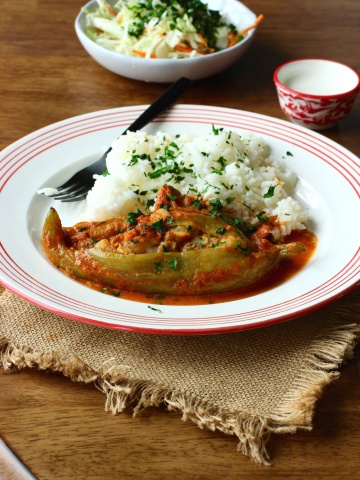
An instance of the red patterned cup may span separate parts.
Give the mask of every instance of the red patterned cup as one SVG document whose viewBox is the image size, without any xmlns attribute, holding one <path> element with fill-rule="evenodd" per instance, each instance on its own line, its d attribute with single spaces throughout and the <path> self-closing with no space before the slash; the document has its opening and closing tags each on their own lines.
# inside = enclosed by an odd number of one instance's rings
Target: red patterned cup
<svg viewBox="0 0 360 480">
<path fill-rule="evenodd" d="M 299 59 L 284 63 L 277 68 L 274 73 L 274 79 L 281 108 L 287 117 L 294 123 L 316 130 L 324 130 L 332 127 L 345 117 L 351 110 L 360 87 L 360 78 L 357 72 L 346 65 L 333 61 L 321 59 Z"/>
</svg>

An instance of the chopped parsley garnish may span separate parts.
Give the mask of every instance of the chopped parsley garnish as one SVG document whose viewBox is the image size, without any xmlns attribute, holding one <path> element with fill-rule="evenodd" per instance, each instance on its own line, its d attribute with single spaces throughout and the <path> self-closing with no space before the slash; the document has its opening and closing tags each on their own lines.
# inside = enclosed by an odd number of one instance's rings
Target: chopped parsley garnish
<svg viewBox="0 0 360 480">
<path fill-rule="evenodd" d="M 254 225 L 248 225 L 247 227 L 247 231 L 250 233 L 255 233 L 253 232 L 257 231 L 258 227 L 257 227 Z"/>
<path fill-rule="evenodd" d="M 138 156 L 136 155 L 132 155 L 130 162 L 129 160 L 128 166 L 132 166 L 137 164 L 138 162 Z"/>
<path fill-rule="evenodd" d="M 164 19 L 169 30 L 181 29 L 182 24 L 190 24 L 191 30 L 202 36 L 205 40 L 208 47 L 214 49 L 215 51 L 219 50 L 217 43 L 219 32 L 225 27 L 238 37 L 237 30 L 234 25 L 226 20 L 218 10 L 210 9 L 207 4 L 199 0 L 164 0 L 160 1 L 146 0 L 133 0 L 135 1 L 118 2 L 115 6 L 119 11 L 121 15 L 128 17 L 127 33 L 132 37 L 141 40 L 143 35 L 146 39 L 148 24 L 155 26 L 160 22 L 160 19 Z M 107 11 L 102 15 L 105 19 L 115 17 L 117 12 L 113 11 L 111 12 Z"/>
<path fill-rule="evenodd" d="M 214 161 L 219 164 L 220 168 L 216 168 L 212 167 L 213 172 L 219 174 L 219 175 L 223 175 L 223 171 L 225 170 L 226 164 L 226 159 L 222 156 L 218 159 Z"/>
<path fill-rule="evenodd" d="M 148 304 L 148 308 L 159 313 L 161 313 L 163 312 L 159 309 L 153 307 L 149 305 Z"/>
<path fill-rule="evenodd" d="M 128 165 L 131 166 L 135 165 L 137 164 L 139 160 L 150 160 L 150 156 L 147 154 L 135 154 L 135 151 L 132 152 L 131 160 L 130 160 Z"/>
<path fill-rule="evenodd" d="M 157 272 L 161 272 L 164 268 L 163 263 L 161 262 L 155 262 L 154 265 L 154 271 Z"/>
<path fill-rule="evenodd" d="M 193 206 L 195 206 L 198 210 L 202 210 L 203 209 L 205 205 L 204 204 L 201 200 L 197 199 L 195 201 L 194 199 Z"/>
<path fill-rule="evenodd" d="M 128 30 L 128 34 L 137 38 L 138 38 L 143 34 L 145 27 L 145 25 L 143 21 L 138 21 L 136 22 L 135 22 L 130 26 Z"/>
<path fill-rule="evenodd" d="M 136 219 L 143 214 L 142 213 L 139 209 L 138 212 L 129 212 L 127 215 L 126 221 L 130 224 L 133 225 L 137 223 Z"/>
<path fill-rule="evenodd" d="M 176 149 L 179 150 L 180 150 L 180 149 L 176 143 L 175 142 L 171 142 L 170 145 L 171 146 Z"/>
<path fill-rule="evenodd" d="M 169 164 L 152 172 L 148 174 L 148 177 L 152 179 L 158 178 L 164 174 L 171 171 L 173 169 L 173 165 Z"/>
<path fill-rule="evenodd" d="M 170 269 L 172 270 L 176 270 L 177 268 L 178 263 L 178 259 L 176 258 L 173 259 L 168 262 L 168 264 Z"/>
<path fill-rule="evenodd" d="M 212 130 L 213 134 L 217 136 L 219 133 L 219 129 L 217 129 L 212 123 Z"/>
<path fill-rule="evenodd" d="M 160 233 L 163 233 L 165 231 L 165 227 L 162 219 L 161 219 L 150 225 L 150 227 L 151 229 Z"/>
<path fill-rule="evenodd" d="M 155 199 L 151 199 L 147 200 L 146 204 L 147 208 L 148 208 L 152 207 L 155 203 Z"/>
<path fill-rule="evenodd" d="M 215 124 L 212 124 L 212 133 L 213 131 L 214 135 L 217 135 L 225 129 L 222 128 L 217 128 L 213 125 Z"/>
<path fill-rule="evenodd" d="M 222 235 L 226 232 L 226 228 L 225 227 L 221 227 L 217 229 L 216 232 L 218 234 Z"/>
<path fill-rule="evenodd" d="M 260 211 L 258 215 L 256 215 L 257 219 L 262 223 L 268 221 L 269 219 L 268 217 L 264 215 L 265 213 L 265 211 Z"/>
<path fill-rule="evenodd" d="M 263 196 L 263 198 L 269 198 L 273 197 L 275 188 L 277 188 L 275 187 L 279 185 L 273 185 L 275 186 L 270 186 L 267 192 Z"/>
<path fill-rule="evenodd" d="M 244 254 L 250 254 L 251 252 L 251 250 L 250 249 L 246 249 L 241 246 L 241 242 L 239 239 L 236 246 L 236 248 Z"/>
<path fill-rule="evenodd" d="M 246 229 L 246 226 L 244 221 L 239 219 L 240 218 L 235 218 L 231 219 L 221 214 L 219 218 L 224 222 L 234 227 L 235 228 L 237 233 L 242 237 L 244 237 L 244 235 L 241 229 Z"/>
<path fill-rule="evenodd" d="M 212 217 L 216 217 L 216 216 L 223 208 L 223 206 L 219 199 L 213 199 L 209 201 L 209 204 L 213 207 L 210 213 Z"/>
</svg>

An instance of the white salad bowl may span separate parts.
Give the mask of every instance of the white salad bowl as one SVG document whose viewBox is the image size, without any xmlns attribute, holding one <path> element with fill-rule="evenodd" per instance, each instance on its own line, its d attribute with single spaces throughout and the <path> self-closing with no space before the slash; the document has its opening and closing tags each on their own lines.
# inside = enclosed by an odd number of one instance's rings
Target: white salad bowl
<svg viewBox="0 0 360 480">
<path fill-rule="evenodd" d="M 236 62 L 247 51 L 253 40 L 256 32 L 256 28 L 251 29 L 242 41 L 229 48 L 199 57 L 176 59 L 144 58 L 130 56 L 113 51 L 99 45 L 95 42 L 85 33 L 86 25 L 86 12 L 96 11 L 97 7 L 97 0 L 92 0 L 83 7 L 75 21 L 75 30 L 81 44 L 91 57 L 102 66 L 115 74 L 141 81 L 169 83 L 175 81 L 181 77 L 189 77 L 192 81 L 212 76 L 226 69 Z M 203 0 L 211 9 L 220 11 L 223 16 L 236 27 L 239 32 L 253 25 L 256 19 L 256 15 L 244 5 L 236 0 Z M 108 4 L 115 5 L 117 0 L 109 0 Z"/>
</svg>

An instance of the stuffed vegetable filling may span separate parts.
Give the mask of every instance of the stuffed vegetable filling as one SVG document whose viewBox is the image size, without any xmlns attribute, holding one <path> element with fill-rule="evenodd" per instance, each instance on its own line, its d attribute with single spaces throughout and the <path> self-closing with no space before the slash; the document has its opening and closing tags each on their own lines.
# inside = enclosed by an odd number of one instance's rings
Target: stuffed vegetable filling
<svg viewBox="0 0 360 480">
<path fill-rule="evenodd" d="M 307 251 L 302 242 L 275 243 L 271 233 L 276 225 L 276 218 L 267 217 L 259 211 L 257 223 L 248 224 L 233 214 L 227 212 L 214 202 L 207 202 L 198 197 L 183 195 L 173 187 L 166 185 L 159 190 L 153 212 L 144 215 L 140 210 L 121 217 L 99 222 L 82 222 L 70 227 L 63 227 L 55 209 L 51 208 L 44 223 L 41 239 L 45 254 L 53 264 L 70 277 L 99 286 L 110 287 L 112 291 L 185 296 L 227 292 L 243 289 L 260 282 L 278 267 L 281 261 Z"/>
</svg>

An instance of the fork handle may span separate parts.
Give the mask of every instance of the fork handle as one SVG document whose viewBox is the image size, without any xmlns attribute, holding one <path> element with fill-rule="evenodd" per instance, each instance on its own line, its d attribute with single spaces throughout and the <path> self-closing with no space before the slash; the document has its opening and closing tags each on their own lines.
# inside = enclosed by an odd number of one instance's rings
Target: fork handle
<svg viewBox="0 0 360 480">
<path fill-rule="evenodd" d="M 191 83 L 191 80 L 185 77 L 181 77 L 175 82 L 138 117 L 121 135 L 125 135 L 128 131 L 134 132 L 146 126 L 152 120 L 172 105 L 182 94 Z M 102 174 L 106 168 L 106 156 L 111 150 L 111 146 L 108 149 L 98 161 L 88 167 L 88 169 L 93 174 Z"/>
<path fill-rule="evenodd" d="M 181 77 L 174 83 L 156 100 L 124 131 L 122 135 L 126 134 L 128 130 L 129 131 L 134 132 L 141 129 L 145 126 L 152 120 L 173 104 L 182 94 L 190 84 L 191 80 L 185 77 Z"/>
</svg>

